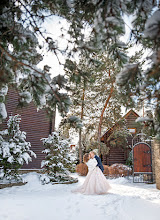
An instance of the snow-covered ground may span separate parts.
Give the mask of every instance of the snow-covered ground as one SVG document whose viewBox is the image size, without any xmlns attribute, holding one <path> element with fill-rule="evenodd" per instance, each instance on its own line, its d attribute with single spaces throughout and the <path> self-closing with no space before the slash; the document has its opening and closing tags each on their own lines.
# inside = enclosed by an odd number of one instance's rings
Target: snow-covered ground
<svg viewBox="0 0 160 220">
<path fill-rule="evenodd" d="M 155 188 L 155 184 L 151 185 L 139 183 L 138 184 L 132 183 L 132 179 L 121 178 L 108 180 L 112 187 L 109 194 L 105 195 L 91 195 L 73 194 L 71 190 L 82 184 L 85 178 L 86 177 L 79 177 L 79 183 L 67 185 L 62 184 L 56 185 L 42 185 L 39 181 L 38 174 L 34 173 L 28 174 L 23 177 L 29 182 L 25 185 L 10 188 L 0 189 L 0 220 L 89 220 L 137 220 L 160 220 L 160 191 Z M 78 177 L 75 173 L 73 176 Z"/>
</svg>

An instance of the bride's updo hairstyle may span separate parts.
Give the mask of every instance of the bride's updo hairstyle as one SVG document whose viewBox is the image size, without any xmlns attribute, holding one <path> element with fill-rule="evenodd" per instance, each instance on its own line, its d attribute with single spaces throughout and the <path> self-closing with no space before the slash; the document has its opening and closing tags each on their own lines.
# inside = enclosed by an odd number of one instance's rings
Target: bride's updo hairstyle
<svg viewBox="0 0 160 220">
<path fill-rule="evenodd" d="M 83 162 L 86 163 L 88 162 L 90 158 L 89 157 L 89 153 L 85 153 L 87 154 L 84 154 L 83 158 Z"/>
</svg>

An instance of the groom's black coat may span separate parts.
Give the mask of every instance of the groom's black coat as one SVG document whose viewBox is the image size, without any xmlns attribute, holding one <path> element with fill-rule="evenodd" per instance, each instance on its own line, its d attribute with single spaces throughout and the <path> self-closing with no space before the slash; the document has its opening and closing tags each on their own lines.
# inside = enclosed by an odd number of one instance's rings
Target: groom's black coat
<svg viewBox="0 0 160 220">
<path fill-rule="evenodd" d="M 101 169 L 102 173 L 104 171 L 104 167 L 103 166 L 100 158 L 96 155 L 95 156 L 96 161 L 97 159 L 98 164 L 96 165 Z"/>
</svg>

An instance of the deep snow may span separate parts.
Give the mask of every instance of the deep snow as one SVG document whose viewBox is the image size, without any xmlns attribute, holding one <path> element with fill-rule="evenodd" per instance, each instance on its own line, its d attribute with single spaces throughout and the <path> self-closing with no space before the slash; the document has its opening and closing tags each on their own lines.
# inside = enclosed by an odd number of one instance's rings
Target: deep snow
<svg viewBox="0 0 160 220">
<path fill-rule="evenodd" d="M 112 187 L 109 194 L 105 195 L 92 195 L 73 194 L 71 190 L 82 184 L 85 178 L 86 177 L 79 177 L 75 174 L 72 175 L 79 178 L 79 183 L 68 185 L 61 184 L 57 185 L 46 184 L 48 185 L 40 185 L 38 174 L 34 173 L 29 173 L 31 174 L 24 175 L 24 179 L 28 181 L 27 185 L 1 189 L 0 192 L 0 220 L 83 220 L 98 220 L 144 220 L 160 220 L 160 191 L 156 189 L 155 184 L 148 185 L 140 183 L 136 184 L 132 182 L 132 178 L 128 179 L 122 178 L 108 180 Z"/>
</svg>

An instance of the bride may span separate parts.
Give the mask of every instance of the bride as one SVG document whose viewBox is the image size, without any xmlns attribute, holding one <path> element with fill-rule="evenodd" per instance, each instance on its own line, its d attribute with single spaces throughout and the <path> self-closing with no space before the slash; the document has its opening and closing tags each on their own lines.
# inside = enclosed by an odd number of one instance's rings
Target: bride
<svg viewBox="0 0 160 220">
<path fill-rule="evenodd" d="M 101 170 L 97 165 L 98 163 L 96 159 L 94 158 L 92 159 L 90 155 L 91 154 L 86 153 L 83 158 L 83 162 L 88 166 L 88 173 L 84 182 L 83 185 L 73 191 L 74 192 L 78 192 L 84 194 L 107 194 L 109 189 L 111 189 L 111 188 L 104 175 Z"/>
</svg>

